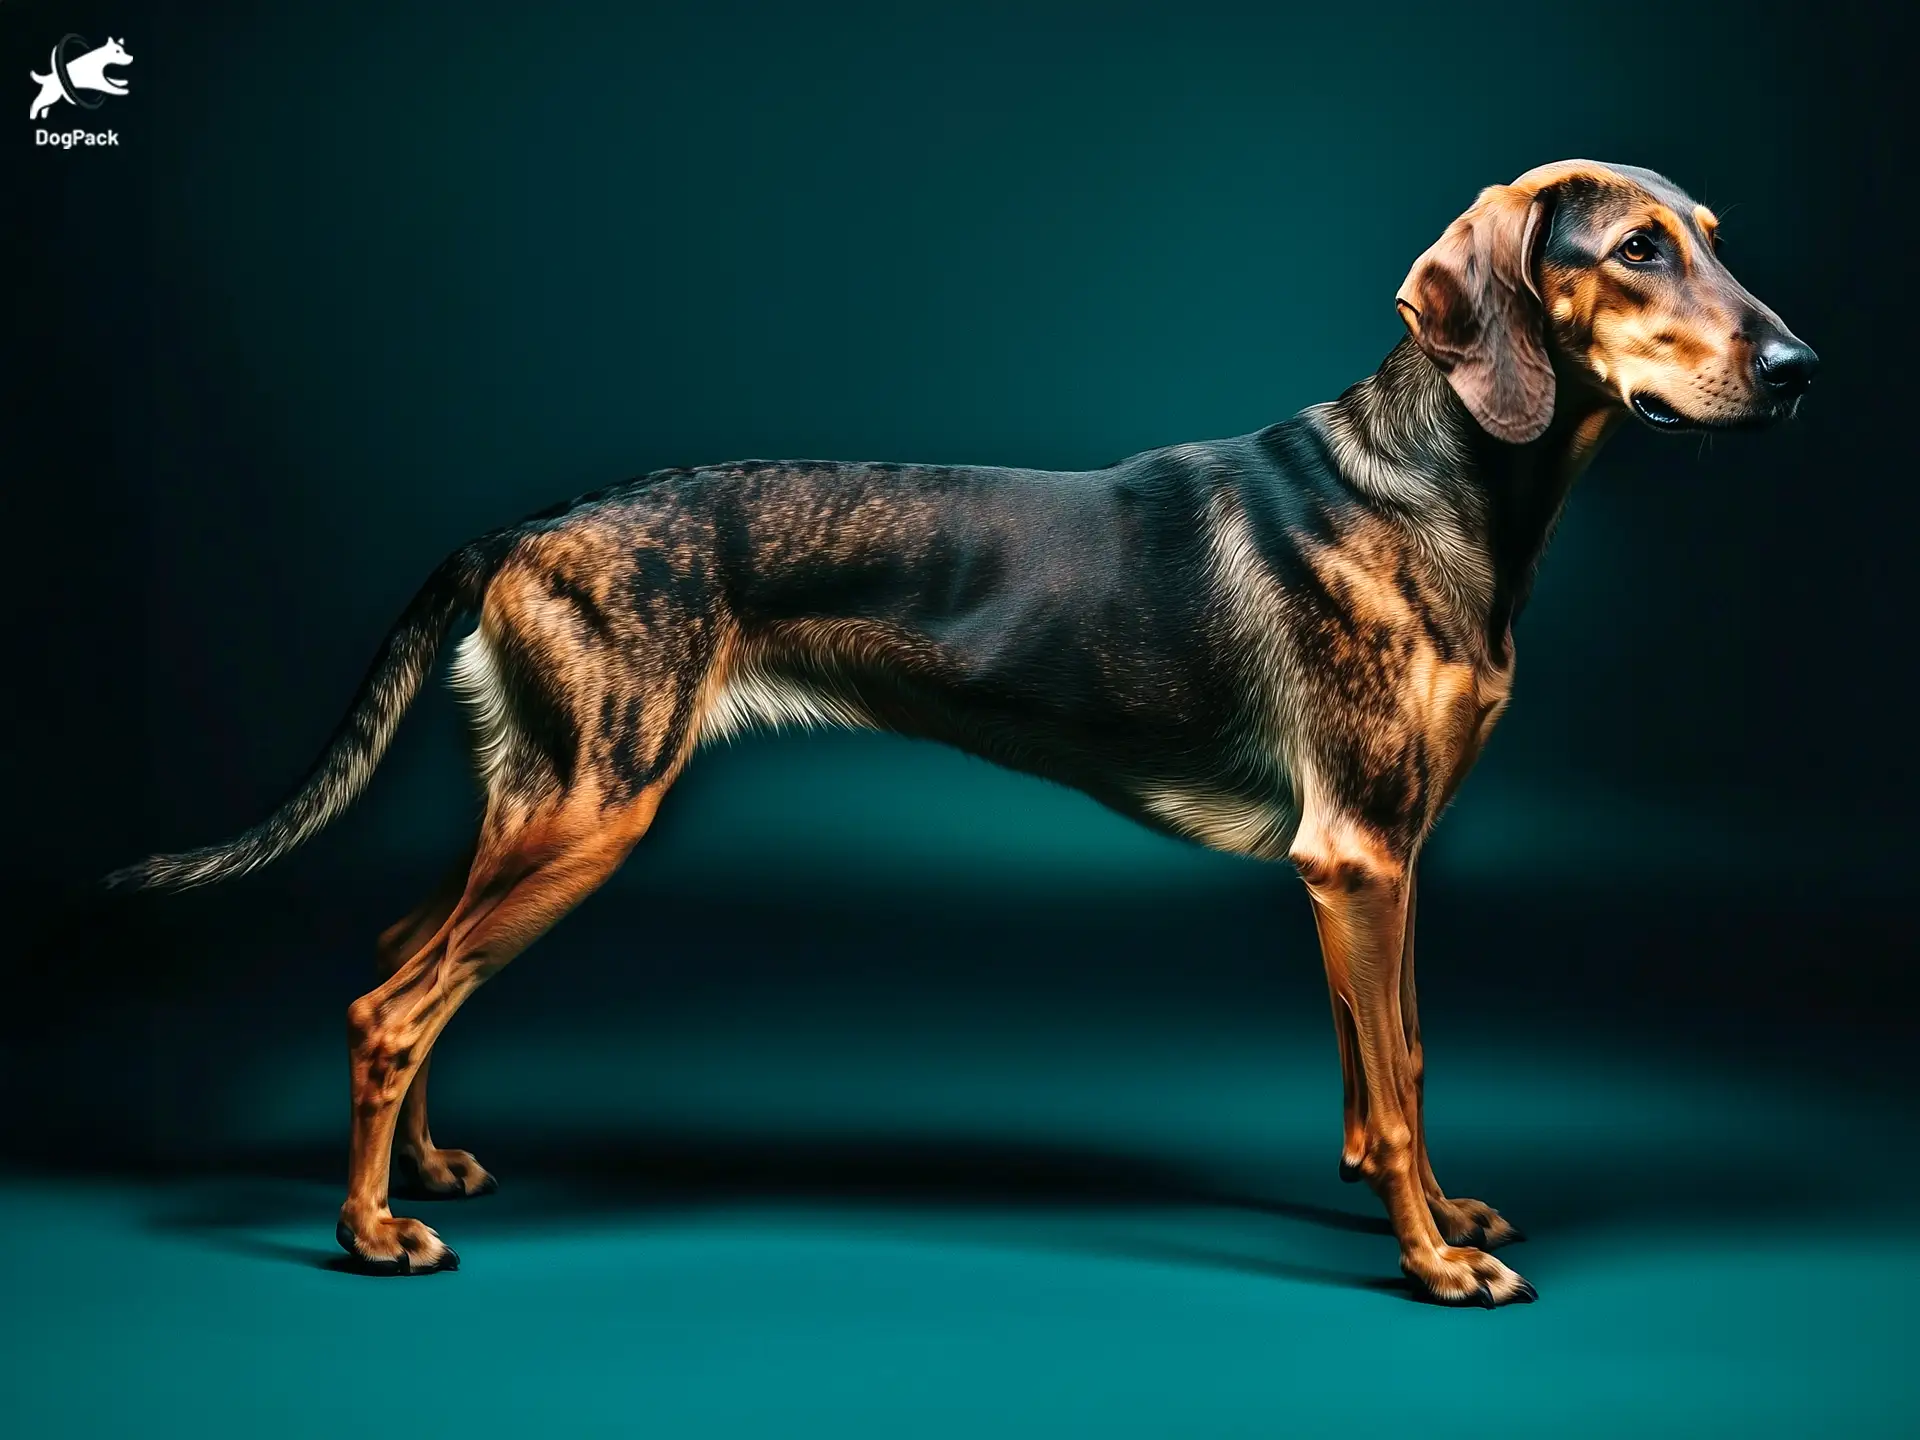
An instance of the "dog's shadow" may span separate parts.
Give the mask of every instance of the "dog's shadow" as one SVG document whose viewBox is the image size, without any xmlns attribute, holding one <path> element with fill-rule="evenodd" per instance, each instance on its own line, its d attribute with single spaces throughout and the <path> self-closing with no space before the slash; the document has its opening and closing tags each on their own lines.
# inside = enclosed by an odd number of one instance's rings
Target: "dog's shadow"
<svg viewBox="0 0 1920 1440">
<path fill-rule="evenodd" d="M 1129 1217 L 1201 1211 L 1253 1212 L 1325 1229 L 1381 1237 L 1391 1233 L 1383 1217 L 1323 1204 L 1232 1191 L 1194 1169 L 1166 1160 L 1072 1145 L 1006 1140 L 865 1137 L 832 1139 L 655 1132 L 588 1137 L 567 1145 L 503 1143 L 484 1158 L 505 1177 L 500 1194 L 467 1203 L 396 1194 L 395 1206 L 464 1237 L 527 1235 L 639 1216 L 669 1218 L 754 1208 L 902 1218 L 929 1217 L 1024 1243 L 1125 1254 L 1169 1263 L 1205 1264 L 1313 1283 L 1378 1288 L 1375 1277 L 1219 1250 L 1187 1241 L 1130 1234 Z M 353 1268 L 342 1253 L 264 1238 L 258 1232 L 314 1218 L 317 1188 L 338 1189 L 339 1155 L 281 1151 L 231 1159 L 208 1171 L 180 1178 L 151 1220 L 151 1227 L 254 1258 L 346 1271 Z"/>
<path fill-rule="evenodd" d="M 1391 1230 L 1364 1188 L 1339 1190 L 1333 1178 L 1262 1171 L 1259 1184 L 1237 1183 L 1190 1163 L 1115 1150 L 1024 1140 L 926 1139 L 895 1136 L 827 1138 L 675 1131 L 583 1137 L 571 1142 L 504 1142 L 482 1157 L 503 1179 L 499 1195 L 468 1203 L 409 1198 L 402 1207 L 462 1240 L 529 1236 L 651 1214 L 661 1220 L 755 1207 L 862 1216 L 878 1227 L 908 1221 L 1033 1246 L 1419 1297 L 1392 1273 L 1391 1251 L 1383 1247 L 1378 1268 L 1342 1270 L 1279 1258 L 1280 1227 L 1292 1225 L 1386 1241 Z M 1729 1152 L 1686 1157 L 1602 1153 L 1545 1167 L 1511 1156 L 1485 1178 L 1511 1219 L 1564 1244 L 1601 1231 L 1684 1232 L 1777 1221 L 1788 1230 L 1842 1218 L 1861 1204 L 1861 1195 L 1826 1185 L 1826 1174 L 1767 1154 Z M 170 1189 L 152 1219 L 154 1228 L 249 1257 L 343 1271 L 352 1268 L 338 1251 L 262 1238 L 263 1230 L 324 1219 L 340 1184 L 337 1151 L 243 1156 Z M 1318 1240 L 1312 1245 L 1346 1258 L 1352 1247 Z M 1349 1205 L 1294 1198 L 1320 1192 Z M 1277 1221 L 1272 1242 L 1261 1234 L 1265 1220 Z"/>
</svg>

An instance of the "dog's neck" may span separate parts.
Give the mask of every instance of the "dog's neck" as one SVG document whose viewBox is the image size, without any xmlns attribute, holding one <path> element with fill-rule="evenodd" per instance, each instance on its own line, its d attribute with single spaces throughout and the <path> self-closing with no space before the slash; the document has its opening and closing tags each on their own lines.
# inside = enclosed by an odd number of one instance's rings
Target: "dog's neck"
<svg viewBox="0 0 1920 1440">
<path fill-rule="evenodd" d="M 1520 446 L 1496 441 L 1476 423 L 1440 371 L 1411 341 L 1403 340 L 1375 372 L 1322 410 L 1344 479 L 1373 504 L 1422 532 L 1428 553 L 1447 574 L 1446 587 L 1483 627 L 1491 658 L 1502 664 L 1510 656 L 1511 628 L 1529 598 L 1538 568 L 1576 480 L 1625 414 L 1614 402 L 1573 377 L 1561 377 L 1553 420 L 1540 438 Z M 1470 557 L 1454 553 L 1462 545 L 1472 548 Z"/>
</svg>

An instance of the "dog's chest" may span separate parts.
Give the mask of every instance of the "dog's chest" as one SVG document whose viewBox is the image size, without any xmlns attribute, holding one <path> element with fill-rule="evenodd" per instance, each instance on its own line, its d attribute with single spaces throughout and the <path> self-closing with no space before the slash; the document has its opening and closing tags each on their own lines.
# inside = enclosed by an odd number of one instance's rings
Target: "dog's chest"
<svg viewBox="0 0 1920 1440">
<path fill-rule="evenodd" d="M 1409 840 L 1425 832 L 1455 788 L 1507 702 L 1512 670 L 1510 649 L 1496 660 L 1457 591 L 1431 580 L 1433 570 L 1399 530 L 1357 519 L 1329 537 L 1305 538 L 1283 557 L 1256 549 L 1240 517 L 1226 513 L 1215 524 L 1215 565 L 1226 652 L 1244 681 L 1244 700 L 1225 783 L 1142 787 L 1139 802 L 1160 823 L 1220 850 L 1269 858 L 1284 857 L 1305 811 L 1333 808 Z"/>
</svg>

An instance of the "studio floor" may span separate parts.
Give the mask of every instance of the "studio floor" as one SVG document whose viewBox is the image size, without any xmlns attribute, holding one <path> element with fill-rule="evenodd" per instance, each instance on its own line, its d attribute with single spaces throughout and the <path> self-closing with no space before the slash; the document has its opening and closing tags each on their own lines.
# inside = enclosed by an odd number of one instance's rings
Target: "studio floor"
<svg viewBox="0 0 1920 1440">
<path fill-rule="evenodd" d="M 1388 1425 L 1425 1435 L 1912 1435 L 1920 1422 L 1911 1304 L 1920 1282 L 1911 1158 L 1870 1161 L 1896 1117 L 1829 1080 L 1698 1066 L 1640 1044 L 1458 1044 L 1432 1080 L 1433 1147 L 1443 1180 L 1502 1207 L 1532 1238 L 1505 1253 L 1540 1289 L 1539 1303 L 1484 1313 L 1419 1304 L 1397 1281 L 1394 1248 L 1369 1194 L 1336 1179 L 1337 1081 L 1326 1036 L 1221 1024 L 1207 1031 L 1148 1025 L 1063 1049 L 1045 1028 L 998 1029 L 992 1063 L 952 1064 L 925 1035 L 862 1042 L 822 1024 L 656 1039 L 642 1061 L 611 1030 L 532 1040 L 482 1034 L 447 1064 L 439 1138 L 472 1147 L 502 1178 L 496 1197 L 412 1206 L 463 1253 L 459 1273 L 381 1281 L 344 1273 L 330 1235 L 338 1202 L 337 1064 L 284 1066 L 224 1120 L 252 1148 L 215 1166 L 154 1175 L 35 1172 L 1 1187 L 0 1428 L 23 1437 L 165 1432 L 190 1421 L 198 1434 L 440 1434 L 915 1437 L 1343 1435 Z M 595 1102 L 559 1111 L 547 1086 L 582 1094 Z"/>
</svg>

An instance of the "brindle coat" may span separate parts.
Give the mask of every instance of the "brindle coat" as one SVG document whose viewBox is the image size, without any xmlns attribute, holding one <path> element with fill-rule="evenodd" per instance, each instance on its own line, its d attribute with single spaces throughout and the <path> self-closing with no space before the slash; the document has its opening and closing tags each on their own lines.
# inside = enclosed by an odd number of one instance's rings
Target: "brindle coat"
<svg viewBox="0 0 1920 1440">
<path fill-rule="evenodd" d="M 1150 451 L 1097 471 L 763 461 L 667 471 L 593 494 L 471 543 L 441 565 L 387 639 L 349 715 L 306 783 L 272 818 L 228 845 L 146 861 L 118 879 L 177 888 L 255 869 L 309 837 L 360 792 L 454 623 L 477 609 L 453 676 L 472 708 L 487 810 L 475 845 L 440 893 L 381 937 L 386 981 L 349 1008 L 353 1113 L 350 1184 L 337 1235 L 367 1268 L 419 1272 L 458 1264 L 433 1230 L 388 1211 L 390 1153 L 431 1194 L 485 1194 L 494 1180 L 468 1153 L 435 1146 L 426 1121 L 430 1048 L 464 998 L 613 872 L 647 828 L 664 794 L 700 741 L 755 723 L 838 722 L 925 736 L 1075 787 L 1143 823 L 1225 850 L 1294 863 L 1307 883 L 1322 943 L 1345 1081 L 1343 1175 L 1367 1180 L 1387 1205 L 1406 1273 L 1440 1301 L 1500 1305 L 1535 1292 L 1487 1250 L 1519 1234 L 1489 1206 L 1445 1195 L 1422 1139 L 1422 1051 L 1413 980 L 1414 871 L 1423 839 L 1471 766 L 1507 701 L 1514 665 L 1511 629 L 1571 486 L 1608 432 L 1630 412 L 1661 429 L 1758 425 L 1792 412 L 1815 359 L 1718 261 L 1712 215 L 1651 171 L 1568 161 L 1486 190 L 1415 265 L 1397 297 L 1409 334 L 1376 373 L 1339 397 L 1250 436 Z"/>
</svg>

